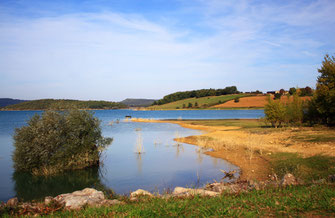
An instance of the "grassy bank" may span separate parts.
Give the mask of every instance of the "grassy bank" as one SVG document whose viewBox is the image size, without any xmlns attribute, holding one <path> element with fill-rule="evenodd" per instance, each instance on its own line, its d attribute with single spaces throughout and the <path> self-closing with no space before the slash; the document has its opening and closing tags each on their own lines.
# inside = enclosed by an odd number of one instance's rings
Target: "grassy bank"
<svg viewBox="0 0 335 218">
<path fill-rule="evenodd" d="M 238 216 L 246 216 L 250 217 L 263 216 L 331 216 L 335 215 L 335 186 L 332 184 L 314 184 L 302 186 L 294 186 L 282 188 L 270 188 L 262 190 L 254 190 L 246 193 L 232 194 L 223 194 L 217 197 L 203 197 L 197 196 L 185 198 L 171 198 L 167 199 L 142 197 L 138 201 L 132 202 L 124 198 L 126 204 L 107 207 L 95 208 L 87 208 L 77 211 L 63 211 L 50 213 L 46 216 L 59 217 L 113 217 L 117 216 L 138 217 L 198 217 Z M 10 217 L 10 210 L 6 213 L 1 215 L 4 217 Z"/>
</svg>

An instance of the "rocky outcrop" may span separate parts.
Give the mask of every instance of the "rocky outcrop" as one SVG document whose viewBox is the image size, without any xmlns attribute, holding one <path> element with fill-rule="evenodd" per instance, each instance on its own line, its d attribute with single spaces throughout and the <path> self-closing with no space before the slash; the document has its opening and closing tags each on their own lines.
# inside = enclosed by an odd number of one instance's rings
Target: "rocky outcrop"
<svg viewBox="0 0 335 218">
<path fill-rule="evenodd" d="M 76 191 L 72 193 L 68 193 L 59 195 L 52 199 L 53 200 L 60 204 L 65 206 L 65 208 L 70 209 L 79 209 L 86 205 L 91 206 L 98 207 L 103 206 L 107 206 L 116 204 L 120 204 L 121 202 L 117 200 L 111 200 L 105 199 L 103 192 L 90 188 L 86 188 L 80 191 Z M 51 199 L 47 198 L 46 197 L 45 202 L 47 202 Z"/>
</svg>

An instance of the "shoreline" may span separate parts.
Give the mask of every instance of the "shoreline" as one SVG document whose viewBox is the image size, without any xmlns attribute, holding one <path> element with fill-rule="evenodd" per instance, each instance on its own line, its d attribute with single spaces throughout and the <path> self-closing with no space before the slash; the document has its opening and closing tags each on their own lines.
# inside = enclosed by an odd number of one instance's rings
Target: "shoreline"
<svg viewBox="0 0 335 218">
<path fill-rule="evenodd" d="M 216 150 L 210 141 L 202 140 L 202 138 L 207 138 L 216 133 L 216 132 L 240 130 L 242 127 L 230 126 L 210 126 L 187 124 L 182 121 L 174 120 L 156 120 L 152 119 L 132 118 L 131 121 L 134 122 L 166 123 L 178 124 L 182 127 L 192 129 L 203 131 L 201 135 L 191 136 L 180 138 L 173 139 L 176 141 L 193 145 L 201 147 L 210 148 L 214 151 L 209 151 L 204 153 L 210 156 L 223 159 L 239 167 L 240 171 L 238 181 L 247 180 L 255 180 L 262 181 L 268 179 L 270 174 L 269 170 L 269 162 L 263 158 L 258 155 L 253 155 L 250 157 L 245 148 L 241 146 L 237 148 L 231 149 Z"/>
<path fill-rule="evenodd" d="M 335 144 L 330 141 L 325 141 L 321 139 L 332 133 L 333 130 L 318 129 L 306 127 L 287 127 L 278 129 L 270 128 L 262 128 L 262 124 L 258 124 L 258 119 L 226 119 L 222 120 L 218 119 L 214 120 L 161 120 L 134 118 L 130 121 L 137 122 L 168 123 L 178 124 L 183 127 L 202 131 L 201 135 L 190 136 L 182 138 L 174 139 L 175 141 L 213 149 L 213 151 L 205 152 L 205 154 L 218 158 L 224 159 L 240 168 L 240 176 L 238 180 L 254 180 L 263 181 L 268 179 L 275 171 L 272 164 L 277 155 L 284 154 L 291 154 L 300 156 L 303 158 L 307 158 L 319 155 L 324 156 L 335 157 Z M 256 126 L 250 128 L 245 124 L 256 123 Z M 221 122 L 225 120 L 229 122 Z"/>
</svg>

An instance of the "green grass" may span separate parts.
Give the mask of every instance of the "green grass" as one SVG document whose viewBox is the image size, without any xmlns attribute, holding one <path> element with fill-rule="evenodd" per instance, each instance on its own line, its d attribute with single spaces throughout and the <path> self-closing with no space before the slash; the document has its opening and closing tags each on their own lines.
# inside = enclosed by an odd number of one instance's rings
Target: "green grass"
<svg viewBox="0 0 335 218">
<path fill-rule="evenodd" d="M 276 153 L 271 156 L 270 160 L 271 166 L 275 173 L 281 178 L 287 173 L 291 173 L 297 177 L 305 181 L 306 182 L 310 182 L 314 180 L 318 180 L 323 178 L 327 178 L 330 175 L 335 174 L 335 158 L 333 157 L 325 156 L 321 155 L 317 155 L 305 158 L 295 153 Z"/>
<path fill-rule="evenodd" d="M 162 105 L 157 106 L 152 106 L 148 107 L 148 109 L 161 110 L 165 110 L 186 109 L 196 109 L 194 106 L 197 101 L 198 105 L 198 109 L 203 109 L 208 108 L 214 105 L 220 104 L 234 99 L 238 97 L 238 98 L 250 96 L 252 95 L 242 94 L 236 94 L 234 95 L 230 95 L 214 96 L 210 96 L 199 98 L 190 98 L 177 101 Z M 187 108 L 189 103 L 193 104 L 193 108 Z M 185 103 L 186 108 L 182 108 Z"/>
<path fill-rule="evenodd" d="M 331 135 L 335 133 L 332 133 L 328 134 L 324 133 L 319 133 L 315 132 L 313 133 L 309 133 L 307 134 L 302 132 L 292 137 L 292 139 L 299 141 L 306 142 L 335 142 L 335 135 Z"/>
<path fill-rule="evenodd" d="M 218 197 L 201 197 L 197 196 L 186 198 L 172 198 L 168 199 L 152 198 L 143 198 L 137 202 L 128 202 L 124 205 L 117 205 L 109 207 L 93 208 L 87 208 L 77 211 L 63 211 L 48 215 L 54 217 L 112 217 L 116 216 L 139 217 L 210 217 L 229 216 L 237 217 L 282 216 L 309 216 L 313 215 L 334 216 L 335 210 L 335 189 L 334 184 L 315 184 L 306 186 L 294 186 L 282 188 L 270 188 L 258 191 L 254 190 L 247 193 L 233 194 L 224 194 Z M 3 214 L 4 217 L 8 217 L 8 214 Z"/>
</svg>

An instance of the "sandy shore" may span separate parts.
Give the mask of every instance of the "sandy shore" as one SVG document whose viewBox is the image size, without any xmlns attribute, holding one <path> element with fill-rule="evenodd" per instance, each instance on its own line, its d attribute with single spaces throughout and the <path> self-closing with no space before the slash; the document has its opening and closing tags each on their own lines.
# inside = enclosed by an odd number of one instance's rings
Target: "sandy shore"
<svg viewBox="0 0 335 218">
<path fill-rule="evenodd" d="M 211 156 L 224 159 L 237 166 L 241 169 L 239 180 L 266 180 L 272 172 L 271 167 L 268 160 L 274 152 L 281 152 L 298 153 L 304 156 L 312 156 L 318 154 L 323 154 L 331 156 L 335 156 L 335 148 L 334 143 L 313 143 L 299 142 L 292 139 L 295 133 L 295 127 L 289 130 L 272 132 L 264 134 L 260 133 L 254 133 L 247 131 L 235 126 L 209 126 L 188 124 L 182 121 L 174 120 L 158 120 L 150 119 L 134 118 L 130 121 L 137 122 L 166 123 L 172 123 L 177 124 L 185 128 L 189 128 L 203 131 L 202 135 L 174 139 L 177 141 L 202 147 L 211 148 L 215 151 L 205 153 Z M 303 131 L 308 134 L 307 130 Z"/>
</svg>

